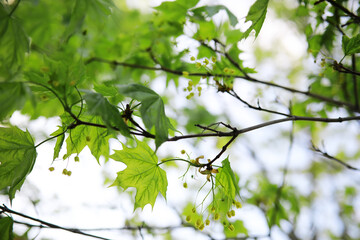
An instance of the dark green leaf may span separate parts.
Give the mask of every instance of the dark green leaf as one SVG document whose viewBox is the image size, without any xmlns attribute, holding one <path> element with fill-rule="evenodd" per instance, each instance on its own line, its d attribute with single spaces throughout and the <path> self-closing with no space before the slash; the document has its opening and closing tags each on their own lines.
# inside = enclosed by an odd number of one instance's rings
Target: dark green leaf
<svg viewBox="0 0 360 240">
<path fill-rule="evenodd" d="M 0 6 L 0 61 L 4 65 L 9 67 L 16 66 L 22 63 L 25 57 L 25 53 L 29 51 L 29 39 L 26 35 L 18 21 L 14 17 L 10 16 L 8 12 L 5 9 L 1 3 Z"/>
<path fill-rule="evenodd" d="M 147 129 L 150 130 L 155 126 L 155 139 L 156 147 L 158 147 L 164 142 L 168 139 L 168 130 L 171 126 L 169 121 L 165 114 L 164 104 L 160 96 L 152 90 L 144 86 L 136 84 L 131 84 L 127 85 L 117 85 L 118 91 L 122 94 L 129 97 L 133 98 L 141 102 L 140 112 L 143 121 Z"/>
<path fill-rule="evenodd" d="M 24 84 L 23 83 L 15 82 L 0 82 L 0 121 L 9 116 L 14 112 L 12 111 L 18 110 L 22 108 L 25 102 L 26 98 L 26 88 Z"/>
<path fill-rule="evenodd" d="M 343 36 L 342 41 L 342 48 L 344 52 L 345 55 L 351 55 L 356 53 L 360 53 L 360 34 L 359 34 L 352 38 L 349 38 L 345 35 Z"/>
<path fill-rule="evenodd" d="M 13 219 L 10 217 L 3 217 L 5 218 L 0 218 L 0 240 L 12 240 L 13 238 Z"/>
<path fill-rule="evenodd" d="M 24 132 L 15 126 L 10 128 L 0 128 L 0 190 L 6 187 L 10 187 L 9 192 L 9 197 L 11 201 L 14 198 L 16 190 L 20 190 L 21 187 L 26 177 L 32 170 L 36 157 L 36 151 L 33 140 L 29 132 Z"/>
<path fill-rule="evenodd" d="M 83 96 L 87 104 L 88 112 L 93 115 L 96 116 L 100 116 L 104 122 L 109 128 L 116 127 L 118 128 L 123 135 L 128 136 L 129 136 L 129 131 L 128 127 L 125 123 L 117 107 L 109 103 L 109 101 L 104 97 L 101 94 L 89 91 L 84 91 L 86 94 Z"/>
<path fill-rule="evenodd" d="M 243 36 L 245 38 L 247 38 L 252 30 L 255 30 L 255 37 L 257 37 L 264 22 L 266 16 L 268 4 L 269 0 L 256 0 L 256 2 L 251 6 L 247 16 L 245 22 L 251 21 L 252 22 L 251 26 L 247 29 Z"/>
<path fill-rule="evenodd" d="M 218 13 L 221 10 L 225 10 L 229 18 L 230 23 L 233 27 L 238 23 L 238 19 L 237 18 L 226 6 L 222 5 L 214 5 L 212 6 L 205 6 L 194 9 L 192 11 L 196 14 L 200 16 L 203 14 L 201 13 L 206 13 L 207 15 L 207 16 L 211 17 Z"/>
</svg>

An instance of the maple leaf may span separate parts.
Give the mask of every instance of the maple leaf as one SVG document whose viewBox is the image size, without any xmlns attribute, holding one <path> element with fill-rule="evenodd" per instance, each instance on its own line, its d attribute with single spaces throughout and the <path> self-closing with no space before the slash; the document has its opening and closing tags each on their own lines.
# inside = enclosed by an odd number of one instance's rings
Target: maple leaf
<svg viewBox="0 0 360 240">
<path fill-rule="evenodd" d="M 125 190 L 129 187 L 135 187 L 137 191 L 135 198 L 134 210 L 139 207 L 142 208 L 149 202 L 153 208 L 157 195 L 158 197 L 159 191 L 166 199 L 166 192 L 168 183 L 165 171 L 158 166 L 158 159 L 153 150 L 145 143 L 136 140 L 138 146 L 134 148 L 127 148 L 124 144 L 122 150 L 115 150 L 114 154 L 110 156 L 113 160 L 122 162 L 127 165 L 126 169 L 117 173 L 117 177 L 112 186 L 120 186 Z"/>
</svg>

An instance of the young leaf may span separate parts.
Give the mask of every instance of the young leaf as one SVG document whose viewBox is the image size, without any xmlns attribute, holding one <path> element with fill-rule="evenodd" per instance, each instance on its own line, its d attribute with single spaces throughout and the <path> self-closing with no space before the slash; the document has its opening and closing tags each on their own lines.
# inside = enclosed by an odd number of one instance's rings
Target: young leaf
<svg viewBox="0 0 360 240">
<path fill-rule="evenodd" d="M 137 148 L 128 148 L 123 144 L 123 150 L 115 150 L 114 154 L 110 156 L 114 160 L 122 162 L 128 166 L 125 170 L 118 172 L 118 175 L 112 186 L 120 186 L 125 190 L 129 187 L 135 187 L 137 191 L 135 198 L 135 204 L 134 209 L 139 208 L 137 207 L 143 208 L 146 204 L 150 203 L 153 208 L 157 195 L 158 197 L 159 191 L 166 199 L 166 192 L 168 183 L 167 181 L 166 172 L 158 166 L 158 158 L 149 146 L 145 143 L 136 140 L 137 144 Z"/>
<path fill-rule="evenodd" d="M 10 187 L 9 194 L 10 201 L 14 198 L 16 190 L 20 190 L 21 187 L 26 177 L 32 170 L 36 157 L 36 151 L 33 140 L 29 132 L 24 132 L 16 127 L 9 128 L 0 128 L 0 190 L 6 187 Z"/>
<path fill-rule="evenodd" d="M 55 136 L 59 134 L 60 134 L 57 138 L 57 139 L 54 150 L 53 160 L 54 160 L 59 157 L 59 153 L 63 144 L 65 137 L 65 132 L 64 134 L 65 129 L 64 127 L 59 126 L 59 129 L 52 133 L 51 136 Z M 63 133 L 62 135 L 61 133 Z"/>
<path fill-rule="evenodd" d="M 108 100 L 104 97 L 101 94 L 89 91 L 84 91 L 86 94 L 83 96 L 88 106 L 88 112 L 93 115 L 96 116 L 101 116 L 101 117 L 104 122 L 109 128 L 113 127 L 117 127 L 123 135 L 128 136 L 129 136 L 129 130 L 122 117 L 118 109 L 114 105 L 110 104 Z"/>
<path fill-rule="evenodd" d="M 168 130 L 171 126 L 169 121 L 165 114 L 164 104 L 160 96 L 152 90 L 144 86 L 137 84 L 131 84 L 127 85 L 117 85 L 117 88 L 120 93 L 124 95 L 135 99 L 141 102 L 140 112 L 143 121 L 147 129 L 151 130 L 154 125 L 155 128 L 155 143 L 157 148 L 164 142 L 168 139 Z"/>
<path fill-rule="evenodd" d="M 230 166 L 230 163 L 227 157 L 226 159 L 222 161 L 222 166 L 223 167 L 219 168 L 219 172 L 216 176 L 216 185 L 223 189 L 225 195 L 227 195 L 230 199 L 234 199 L 239 193 L 239 187 L 236 180 L 235 175 Z"/>
<path fill-rule="evenodd" d="M 251 21 L 252 22 L 251 26 L 247 29 L 243 36 L 245 38 L 247 38 L 252 30 L 256 31 L 255 37 L 257 37 L 264 22 L 266 16 L 268 4 L 269 0 L 256 0 L 256 2 L 251 6 L 247 16 L 245 22 Z"/>
<path fill-rule="evenodd" d="M 360 53 L 360 34 L 359 34 L 352 38 L 350 38 L 345 35 L 343 35 L 342 42 L 342 48 L 344 52 L 345 55 L 351 55 L 356 53 Z"/>
<path fill-rule="evenodd" d="M 0 218 L 0 240 L 12 240 L 13 238 L 13 219 L 10 217 L 3 217 L 5 218 Z"/>
<path fill-rule="evenodd" d="M 237 23 L 238 23 L 238 19 L 237 18 L 226 6 L 222 5 L 215 5 L 211 6 L 205 6 L 197 8 L 192 10 L 194 13 L 195 14 L 200 16 L 202 13 L 206 13 L 207 15 L 207 16 L 211 17 L 218 13 L 221 10 L 225 10 L 229 18 L 230 23 L 234 28 Z"/>
<path fill-rule="evenodd" d="M 22 108 L 25 102 L 26 98 L 26 91 L 25 87 L 23 83 L 15 82 L 1 82 L 0 85 L 0 121 L 9 116 L 14 111 Z"/>
</svg>

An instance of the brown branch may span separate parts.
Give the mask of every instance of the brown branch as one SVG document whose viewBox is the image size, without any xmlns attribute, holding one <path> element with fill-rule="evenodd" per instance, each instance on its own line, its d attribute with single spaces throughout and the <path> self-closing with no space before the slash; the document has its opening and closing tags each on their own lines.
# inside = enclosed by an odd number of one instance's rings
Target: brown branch
<svg viewBox="0 0 360 240">
<path fill-rule="evenodd" d="M 206 164 L 208 166 L 212 166 L 210 165 L 216 161 L 216 160 L 220 158 L 220 157 L 227 149 L 230 144 L 235 140 L 238 135 L 233 135 L 231 139 L 223 146 L 221 150 L 211 161 Z"/>
<path fill-rule="evenodd" d="M 318 148 L 312 143 L 312 148 L 315 152 L 319 153 L 324 157 L 334 161 L 342 165 L 351 170 L 360 171 L 360 168 L 358 168 L 354 167 L 339 159 L 335 157 L 330 155 L 326 152 L 321 150 Z"/>
<path fill-rule="evenodd" d="M 78 229 L 62 227 L 58 225 L 41 220 L 15 211 L 8 208 L 7 206 L 3 205 L 4 206 L 0 206 L 0 209 L 4 212 L 20 216 L 24 218 L 29 219 L 33 221 L 37 222 L 41 224 L 40 226 L 44 225 L 50 228 L 59 229 L 81 235 L 99 239 L 106 240 L 110 240 L 110 239 L 94 235 L 86 233 L 83 232 Z"/>
<path fill-rule="evenodd" d="M 260 105 L 258 101 L 258 106 L 254 106 L 250 104 L 246 101 L 241 98 L 234 90 L 232 90 L 228 92 L 229 94 L 237 99 L 241 102 L 248 106 L 250 108 L 255 110 L 262 111 L 270 113 L 284 116 L 289 117 L 292 115 L 276 111 L 263 108 Z"/>
<path fill-rule="evenodd" d="M 339 3 L 333 0 L 325 0 L 328 2 L 336 8 L 340 9 L 341 10 L 345 13 L 356 22 L 360 23 L 360 17 L 355 14 L 343 6 Z"/>
<path fill-rule="evenodd" d="M 224 74 L 213 74 L 209 72 L 197 72 L 193 73 L 189 73 L 188 76 L 200 76 L 226 78 L 233 78 L 242 79 L 251 82 L 263 85 L 277 88 L 294 93 L 303 95 L 322 101 L 341 107 L 346 107 L 353 111 L 359 112 L 360 110 L 356 108 L 353 104 L 345 102 L 328 97 L 307 91 L 304 91 L 289 87 L 270 82 L 259 80 L 255 78 L 249 76 Z M 146 66 L 137 64 L 133 64 L 122 62 L 108 60 L 96 57 L 93 57 L 86 61 L 85 64 L 88 64 L 92 62 L 99 62 L 116 65 L 127 67 L 156 71 L 161 71 L 169 73 L 176 75 L 181 76 L 183 75 L 183 71 L 175 70 L 162 66 L 158 67 Z"/>
</svg>

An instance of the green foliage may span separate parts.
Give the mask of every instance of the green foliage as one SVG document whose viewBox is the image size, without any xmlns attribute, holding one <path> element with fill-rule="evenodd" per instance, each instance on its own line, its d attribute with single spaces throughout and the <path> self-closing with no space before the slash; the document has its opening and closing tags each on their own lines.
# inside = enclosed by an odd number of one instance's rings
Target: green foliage
<svg viewBox="0 0 360 240">
<path fill-rule="evenodd" d="M 169 120 L 165 114 L 164 104 L 160 96 L 150 89 L 144 86 L 135 84 L 131 84 L 129 85 L 117 85 L 117 88 L 120 93 L 135 99 L 141 102 L 140 110 L 141 116 L 145 125 L 148 130 L 151 130 L 154 126 L 155 130 L 155 142 L 157 148 L 164 142 L 168 139 L 168 132 L 171 125 Z"/>
<path fill-rule="evenodd" d="M 33 140 L 29 132 L 24 132 L 17 127 L 3 128 L 3 126 L 0 130 L 0 175 L 0 189 L 7 188 L 9 187 L 9 197 L 11 201 L 14 198 L 16 190 L 20 190 L 20 189 L 24 182 L 27 175 L 32 171 L 35 161 L 37 153 L 35 149 Z"/>
<path fill-rule="evenodd" d="M 0 4 L 0 60 L 2 63 L 2 67 L 8 68 L 8 70 L 16 70 L 20 65 L 23 61 L 25 56 L 25 52 L 29 52 L 29 39 L 18 20 L 14 18 L 14 16 L 10 15 L 10 12 L 5 9 L 4 5 Z"/>
<path fill-rule="evenodd" d="M 109 101 L 104 97 L 101 94 L 87 91 L 84 92 L 86 93 L 83 97 L 85 100 L 88 106 L 88 113 L 95 116 L 100 116 L 105 124 L 110 128 L 115 127 L 125 136 L 129 136 L 129 130 L 127 126 L 123 120 L 121 115 L 117 107 L 109 103 Z"/>
<path fill-rule="evenodd" d="M 88 146 L 93 156 L 99 161 L 101 155 L 107 159 L 109 156 L 110 147 L 109 146 L 109 140 L 112 136 L 107 129 L 102 128 L 98 128 L 87 125 L 81 125 L 69 131 L 69 134 L 66 140 L 66 146 L 67 152 L 63 158 L 67 158 L 74 153 L 78 155 L 84 148 L 86 146 Z M 90 123 L 95 124 L 102 124 L 101 118 L 97 117 L 88 117 L 84 118 Z M 62 143 L 60 138 L 59 142 L 58 147 Z"/>
<path fill-rule="evenodd" d="M 77 163 L 80 154 L 87 146 L 98 163 L 111 159 L 125 164 L 127 168 L 118 172 L 115 180 L 110 177 L 105 181 L 127 192 L 136 191 L 134 210 L 150 204 L 153 208 L 159 193 L 166 199 L 169 172 L 180 170 L 183 164 L 187 167 L 182 176 L 184 194 L 189 194 L 189 198 L 174 207 L 184 221 L 180 227 L 190 227 L 197 231 L 205 230 L 208 237 L 217 232 L 228 238 L 257 238 L 247 224 L 247 215 L 242 215 L 241 202 L 260 211 L 268 226 L 268 237 L 276 229 L 295 239 L 303 238 L 298 229 L 300 213 L 305 209 L 317 208 L 318 201 L 322 200 L 322 181 L 331 181 L 332 193 L 326 195 L 326 200 L 338 206 L 338 217 L 344 227 L 341 237 L 312 221 L 313 230 L 305 238 L 320 236 L 343 238 L 350 236 L 357 239 L 360 235 L 347 229 L 358 229 L 356 201 L 360 192 L 359 187 L 336 179 L 354 176 L 344 171 L 360 171 L 356 166 L 360 153 L 354 146 L 360 144 L 355 121 L 360 119 L 359 71 L 360 61 L 359 6 L 350 1 L 318 1 L 314 0 L 284 1 L 254 0 L 246 16 L 240 16 L 249 26 L 243 33 L 241 24 L 231 8 L 221 4 L 205 5 L 199 0 L 164 1 L 149 13 L 127 8 L 125 1 L 99 0 L 55 1 L 51 0 L 13 1 L 0 0 L 0 143 L 0 194 L 8 194 L 11 202 L 32 170 L 37 156 L 36 148 L 44 144 L 54 147 L 52 164 L 61 157 L 65 162 L 64 175 L 70 176 L 72 172 L 67 169 L 71 155 Z M 58 125 L 50 136 L 20 130 L 12 117 L 15 111 L 27 116 L 31 125 L 39 118 L 54 118 Z M 275 15 L 272 27 L 278 27 L 279 18 L 283 32 L 274 38 L 262 39 L 261 30 L 269 10 Z M 148 223 L 141 223 L 136 216 L 128 220 L 129 229 L 139 230 L 140 234 L 158 234 Z M 13 220 L 0 214 L 0 239 L 11 239 Z M 309 51 L 290 53 L 293 47 L 283 45 L 288 36 L 299 38 Z M 311 140 L 315 154 L 291 154 L 303 143 L 305 152 Z M 292 181 L 300 175 L 309 183 L 306 192 L 298 189 L 301 181 Z M 261 131 L 269 126 L 275 127 L 271 134 L 247 134 L 255 130 Z M 112 140 L 121 140 L 123 150 L 110 150 Z M 256 39 L 248 49 L 243 42 L 253 31 Z M 330 143 L 331 154 L 317 148 L 320 143 L 325 146 Z M 284 166 L 279 152 L 288 150 L 288 158 Z M 284 226 L 284 221 L 293 228 L 290 233 Z M 180 158 L 177 147 L 185 146 Z M 276 157 L 262 153 L 269 149 Z M 339 124 L 337 128 L 331 128 L 329 124 Z M 226 13 L 219 21 L 219 13 Z M 40 143 L 35 146 L 33 137 Z M 244 149 L 249 150 L 250 154 L 244 154 Z M 148 232 L 140 232 L 143 226 Z M 168 233 L 176 228 L 168 227 Z M 293 161 L 301 163 L 299 168 Z"/>
<path fill-rule="evenodd" d="M 13 238 L 13 219 L 10 217 L 6 217 L 4 218 L 0 218 L 0 240 L 12 240 Z"/>
<path fill-rule="evenodd" d="M 342 41 L 342 48 L 344 52 L 345 55 L 351 55 L 356 53 L 360 53 L 360 34 L 357 34 L 355 37 L 351 38 L 350 38 L 345 35 L 343 36 Z"/>
<path fill-rule="evenodd" d="M 118 176 L 112 186 L 120 186 L 125 190 L 130 187 L 135 187 L 137 191 L 135 198 L 134 210 L 139 207 L 142 208 L 147 204 L 149 204 L 153 207 L 157 196 L 160 192 L 166 199 L 166 192 L 168 183 L 165 171 L 159 167 L 157 155 L 146 144 L 137 140 L 137 144 L 136 148 L 127 148 L 124 144 L 122 150 L 115 150 L 114 154 L 110 156 L 113 160 L 123 162 L 127 166 L 125 170 L 118 172 Z"/>
<path fill-rule="evenodd" d="M 22 108 L 26 100 L 26 96 L 27 90 L 25 84 L 17 82 L 0 82 L 0 121 L 11 115 L 14 111 Z"/>
<path fill-rule="evenodd" d="M 214 5 L 212 6 L 205 6 L 196 8 L 191 10 L 195 15 L 196 19 L 197 18 L 203 19 L 202 18 L 204 14 L 208 17 L 212 17 L 220 11 L 223 10 L 225 10 L 229 18 L 230 24 L 234 27 L 237 25 L 238 21 L 237 17 L 225 6 L 223 5 Z"/>
<path fill-rule="evenodd" d="M 245 31 L 243 37 L 247 38 L 252 30 L 255 30 L 255 37 L 257 37 L 263 24 L 264 23 L 267 11 L 269 0 L 256 0 L 254 4 L 251 7 L 246 18 L 246 22 L 251 21 L 252 22 L 250 27 Z"/>
<path fill-rule="evenodd" d="M 240 189 L 236 180 L 235 175 L 233 171 L 230 166 L 230 163 L 228 158 L 226 158 L 226 159 L 222 161 L 222 166 L 223 167 L 219 168 L 219 172 L 216 176 L 216 184 L 224 193 L 227 197 L 234 200 L 238 195 L 239 197 L 239 191 Z"/>
</svg>

